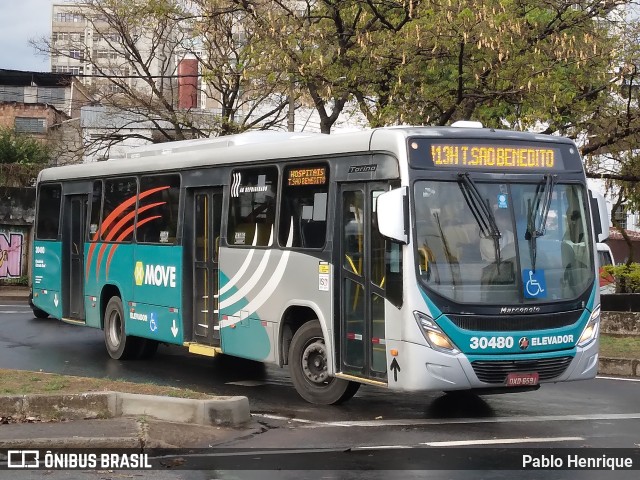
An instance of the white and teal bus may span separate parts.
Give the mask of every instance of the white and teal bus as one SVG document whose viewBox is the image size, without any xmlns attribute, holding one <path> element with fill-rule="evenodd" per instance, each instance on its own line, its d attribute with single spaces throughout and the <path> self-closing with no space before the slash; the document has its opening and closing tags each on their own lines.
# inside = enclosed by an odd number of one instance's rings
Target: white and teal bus
<svg viewBox="0 0 640 480">
<path fill-rule="evenodd" d="M 134 149 L 123 159 L 46 169 L 39 174 L 33 262 L 33 313 L 103 330 L 108 355 L 119 360 L 152 357 L 159 343 L 179 345 L 201 355 L 227 354 L 288 367 L 295 388 L 309 403 L 334 404 L 352 397 L 362 382 L 400 391 L 444 391 L 511 392 L 536 389 L 540 384 L 594 378 L 598 363 L 599 294 L 594 245 L 606 235 L 589 195 L 579 151 L 570 140 L 555 136 L 454 126 L 450 127 L 397 127 L 328 136 L 259 132 L 219 138 L 169 143 Z"/>
</svg>

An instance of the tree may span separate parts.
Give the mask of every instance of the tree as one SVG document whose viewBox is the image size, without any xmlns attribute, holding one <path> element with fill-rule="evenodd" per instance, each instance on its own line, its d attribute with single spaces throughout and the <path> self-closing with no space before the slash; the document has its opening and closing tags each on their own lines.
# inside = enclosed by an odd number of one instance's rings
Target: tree
<svg viewBox="0 0 640 480">
<path fill-rule="evenodd" d="M 609 92 L 611 82 L 619 78 L 613 67 L 618 38 L 613 21 L 617 9 L 631 3 L 627 0 L 585 0 L 570 2 L 563 0 L 486 0 L 436 1 L 414 0 L 329 0 L 287 1 L 235 0 L 235 4 L 254 20 L 251 27 L 259 39 L 255 48 L 268 69 L 276 65 L 287 72 L 287 78 L 278 77 L 283 92 L 293 84 L 320 114 L 322 132 L 327 133 L 350 99 L 354 99 L 371 126 L 397 124 L 446 125 L 458 119 L 477 119 L 492 127 L 530 128 L 576 136 L 594 123 Z"/>
<path fill-rule="evenodd" d="M 281 94 L 278 81 L 268 81 L 258 74 L 256 54 L 254 56 L 255 35 L 251 28 L 246 12 L 233 7 L 233 2 L 226 0 L 193 0 L 191 8 L 194 17 L 185 22 L 192 33 L 192 41 L 187 50 L 199 61 L 208 90 L 208 96 L 217 103 L 220 113 L 219 133 L 223 135 L 260 127 L 264 129 L 272 128 L 282 122 L 287 101 L 287 94 Z M 271 70 L 270 75 L 273 79 L 281 78 L 284 73 Z"/>
<path fill-rule="evenodd" d="M 34 164 L 45 165 L 50 159 L 50 149 L 46 144 L 26 135 L 17 134 L 14 130 L 6 128 L 0 128 L 0 164 L 14 164 L 29 165 Z"/>
<path fill-rule="evenodd" d="M 251 77 L 245 74 L 245 44 L 239 44 L 231 27 L 233 11 L 225 7 L 225 1 L 155 0 L 74 0 L 71 6 L 73 13 L 87 20 L 88 30 L 93 37 L 93 49 L 84 35 L 62 41 L 43 38 L 33 44 L 42 52 L 55 56 L 81 60 L 88 66 L 83 75 L 101 105 L 107 107 L 107 115 L 117 112 L 107 134 L 84 145 L 88 151 L 106 148 L 132 138 L 150 142 L 155 142 L 212 136 L 240 131 L 251 128 L 270 128 L 279 119 L 287 102 L 273 103 L 272 90 L 254 88 Z M 185 57 L 198 59 L 198 70 L 208 82 L 198 93 L 221 107 L 205 110 L 179 108 L 178 100 L 178 63 Z M 268 111 L 256 119 L 246 105 L 258 105 L 267 100 L 271 102 Z M 143 132 L 131 128 L 146 123 L 150 128 Z"/>
<path fill-rule="evenodd" d="M 575 134 L 582 129 L 580 124 L 592 118 L 599 97 L 607 94 L 611 78 L 612 46 L 615 37 L 606 18 L 621 1 L 604 2 L 592 0 L 572 2 L 561 0 L 533 1 L 464 0 L 456 2 L 414 2 L 412 17 L 396 34 L 374 44 L 381 48 L 368 51 L 376 59 L 382 59 L 383 83 L 360 84 L 370 88 L 356 94 L 363 111 L 380 125 L 397 123 L 445 125 L 459 119 L 478 119 L 488 127 L 544 130 L 548 133 Z"/>
<path fill-rule="evenodd" d="M 51 157 L 51 149 L 47 144 L 26 135 L 16 134 L 14 130 L 6 128 L 0 128 L 0 185 L 4 187 L 10 186 L 15 187 L 19 187 L 28 186 L 38 173 L 49 161 Z"/>
<path fill-rule="evenodd" d="M 321 133 L 330 133 L 332 127 L 361 83 L 367 84 L 377 77 L 376 70 L 367 71 L 367 41 L 374 38 L 377 32 L 387 32 L 391 35 L 401 29 L 403 24 L 409 21 L 412 2 L 376 2 L 357 0 L 258 1 L 234 0 L 235 5 L 249 16 L 252 21 L 250 27 L 255 36 L 254 53 L 259 62 L 258 69 L 262 71 L 263 77 L 280 85 L 281 92 L 291 92 L 301 102 L 311 106 L 319 113 Z M 275 66 L 287 75 L 276 77 L 272 75 Z"/>
</svg>

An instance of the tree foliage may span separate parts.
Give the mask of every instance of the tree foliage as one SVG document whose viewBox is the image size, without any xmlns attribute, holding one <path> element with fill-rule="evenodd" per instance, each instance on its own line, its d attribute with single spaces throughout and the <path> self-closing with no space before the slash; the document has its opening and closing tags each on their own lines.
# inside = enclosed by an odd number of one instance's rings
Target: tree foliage
<svg viewBox="0 0 640 480">
<path fill-rule="evenodd" d="M 328 134 L 341 113 L 350 105 L 356 105 L 371 127 L 396 124 L 445 125 L 460 119 L 477 119 L 489 127 L 528 130 L 567 135 L 577 140 L 588 160 L 589 174 L 614 179 L 638 180 L 630 150 L 640 135 L 640 106 L 635 92 L 621 93 L 621 85 L 633 89 L 637 81 L 640 29 L 621 14 L 634 3 L 630 0 L 120 0 L 77 0 L 77 5 L 91 6 L 90 24 L 107 49 L 118 53 L 118 57 L 105 62 L 103 50 L 83 48 L 83 56 L 92 67 L 92 82 L 103 102 L 131 115 L 134 124 L 142 117 L 160 133 L 152 141 L 233 133 L 252 128 L 275 128 L 281 124 L 289 100 L 317 110 L 321 131 Z M 217 105 L 217 115 L 177 109 L 176 84 L 177 58 L 195 57 L 207 86 L 199 94 Z M 70 56 L 71 47 L 84 47 L 42 41 L 41 50 L 57 55 Z M 606 173 L 599 159 L 604 155 L 616 157 L 623 166 Z M 129 125 L 114 127 L 112 141 L 121 141 Z"/>
<path fill-rule="evenodd" d="M 277 92 L 264 83 L 259 89 L 250 73 L 246 52 L 251 46 L 245 42 L 238 43 L 237 13 L 228 8 L 229 2 L 214 0 L 195 1 L 187 0 L 74 0 L 70 3 L 72 11 L 87 20 L 94 44 L 92 49 L 84 37 L 62 41 L 55 41 L 46 37 L 32 43 L 37 49 L 52 56 L 83 60 L 89 67 L 81 75 L 99 103 L 111 112 L 118 112 L 118 119 L 104 126 L 110 131 L 84 148 L 90 151 L 109 147 L 130 138 L 154 142 L 213 136 L 241 131 L 253 128 L 268 129 L 281 120 L 286 103 L 285 99 L 277 100 Z M 207 80 L 205 89 L 198 81 L 198 97 L 208 105 L 205 110 L 180 108 L 178 100 L 178 63 L 185 58 L 197 58 L 199 74 Z M 267 112 L 254 115 L 255 105 L 271 104 Z M 146 131 L 134 128 L 141 124 L 150 126 Z"/>
<path fill-rule="evenodd" d="M 50 159 L 50 148 L 45 144 L 33 138 L 26 135 L 17 134 L 14 130 L 6 128 L 0 128 L 0 164 L 20 164 L 24 165 L 35 164 L 46 164 Z"/>
<path fill-rule="evenodd" d="M 235 0 L 237 7 L 243 9 L 253 20 L 251 27 L 260 37 L 259 54 L 269 67 L 276 65 L 288 73 L 288 81 L 308 97 L 320 115 L 322 131 L 328 133 L 337 116 L 349 100 L 354 99 L 371 126 L 399 124 L 445 125 L 459 119 L 477 119 L 491 127 L 531 128 L 576 136 L 595 123 L 609 94 L 611 82 L 617 78 L 614 67 L 618 35 L 614 21 L 616 9 L 630 3 L 624 0 L 586 0 L 571 2 L 563 0 L 430 0 L 363 0 L 265 1 Z"/>
</svg>

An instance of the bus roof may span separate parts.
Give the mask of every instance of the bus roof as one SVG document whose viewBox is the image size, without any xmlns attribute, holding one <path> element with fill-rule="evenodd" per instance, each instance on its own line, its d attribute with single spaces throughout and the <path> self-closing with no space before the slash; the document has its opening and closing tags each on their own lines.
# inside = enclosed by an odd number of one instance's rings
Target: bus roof
<svg viewBox="0 0 640 480">
<path fill-rule="evenodd" d="M 38 181 L 55 181 L 116 175 L 166 171 L 211 166 L 307 157 L 312 158 L 330 155 L 369 152 L 388 152 L 397 156 L 403 151 L 406 138 L 415 136 L 439 138 L 498 139 L 504 140 L 541 141 L 572 144 L 571 140 L 562 137 L 523 132 L 480 128 L 438 127 L 386 127 L 377 129 L 328 135 L 308 133 L 261 131 L 213 138 L 178 141 L 144 146 L 135 148 L 122 157 L 99 162 L 48 168 L 40 172 Z"/>
</svg>

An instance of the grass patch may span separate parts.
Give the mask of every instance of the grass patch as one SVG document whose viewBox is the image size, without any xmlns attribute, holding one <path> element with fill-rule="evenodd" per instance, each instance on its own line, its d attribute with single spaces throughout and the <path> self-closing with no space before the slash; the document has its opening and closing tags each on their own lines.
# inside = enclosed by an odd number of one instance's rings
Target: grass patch
<svg viewBox="0 0 640 480">
<path fill-rule="evenodd" d="M 84 377 L 69 376 L 37 372 L 26 372 L 18 370 L 12 370 L 0 369 L 0 395 L 50 394 L 52 393 L 69 394 L 91 392 L 114 391 L 126 393 L 167 396 L 183 398 L 206 399 L 212 396 L 205 393 L 188 389 L 163 386 L 147 383 L 135 383 L 122 380 L 101 379 Z"/>
<path fill-rule="evenodd" d="M 602 334 L 600 337 L 600 356 L 603 357 L 619 358 L 636 359 L 640 359 L 640 336 L 617 336 Z"/>
</svg>

